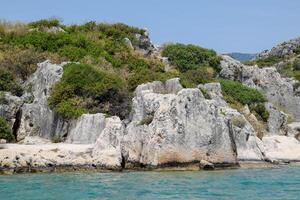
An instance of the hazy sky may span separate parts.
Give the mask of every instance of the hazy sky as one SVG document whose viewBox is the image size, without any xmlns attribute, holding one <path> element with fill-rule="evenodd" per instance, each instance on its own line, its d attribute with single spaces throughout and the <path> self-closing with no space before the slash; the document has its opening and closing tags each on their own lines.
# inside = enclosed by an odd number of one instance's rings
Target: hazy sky
<svg viewBox="0 0 300 200">
<path fill-rule="evenodd" d="M 68 0 L 0 0 L 0 19 L 28 21 L 56 16 L 62 18 L 64 23 L 80 23 L 92 20 L 108 22 L 121 22 L 140 27 L 145 27 L 149 29 L 153 42 L 159 44 L 166 42 L 174 42 L 191 43 L 214 49 L 220 52 L 258 52 L 264 49 L 268 49 L 278 43 L 295 37 L 300 36 L 300 0 L 146 0 Z"/>
</svg>

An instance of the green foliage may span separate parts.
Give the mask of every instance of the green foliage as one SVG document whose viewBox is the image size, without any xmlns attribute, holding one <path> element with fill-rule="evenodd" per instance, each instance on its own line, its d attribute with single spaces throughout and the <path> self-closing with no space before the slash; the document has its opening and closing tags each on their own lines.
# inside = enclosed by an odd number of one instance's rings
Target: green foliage
<svg viewBox="0 0 300 200">
<path fill-rule="evenodd" d="M 4 139 L 8 141 L 6 142 L 13 142 L 15 139 L 10 128 L 9 127 L 9 126 L 6 121 L 6 120 L 1 117 L 0 118 L 0 139 Z"/>
<path fill-rule="evenodd" d="M 29 23 L 29 26 L 32 28 L 38 28 L 45 27 L 49 28 L 52 27 L 56 27 L 60 26 L 60 20 L 58 19 L 52 18 L 50 19 L 44 19 Z"/>
<path fill-rule="evenodd" d="M 123 101 L 117 97 L 121 95 L 122 91 L 126 91 L 125 84 L 123 80 L 116 75 L 105 72 L 94 67 L 89 65 L 81 64 L 69 64 L 64 66 L 64 71 L 63 76 L 60 82 L 55 85 L 48 100 L 51 107 L 55 108 L 55 111 L 65 118 L 77 118 L 82 114 L 88 111 L 92 111 L 92 108 L 97 104 L 101 105 L 110 102 L 109 107 L 119 106 L 113 104 L 114 100 L 107 97 L 113 92 L 115 92 L 114 95 L 109 97 L 114 98 Z M 103 112 L 106 112 L 110 114 L 111 108 L 105 109 L 104 107 L 99 109 Z M 126 100 L 125 96 L 123 100 Z M 89 99 L 92 102 L 88 102 Z"/>
<path fill-rule="evenodd" d="M 259 59 L 251 61 L 246 61 L 242 62 L 243 64 L 248 65 L 258 65 L 259 67 L 263 67 L 272 66 L 278 63 L 284 59 L 274 56 L 270 56 L 264 59 Z"/>
<path fill-rule="evenodd" d="M 193 70 L 190 70 L 186 72 L 181 74 L 180 79 L 181 83 L 184 88 L 194 88 L 198 86 L 199 84 L 203 84 L 214 81 L 213 80 L 213 78 L 215 73 L 213 68 L 209 67 L 204 67 Z"/>
<path fill-rule="evenodd" d="M 23 92 L 23 91 L 22 87 L 18 84 L 11 73 L 7 71 L 0 69 L 0 91 L 8 91 L 12 92 L 12 94 L 19 96 L 21 96 Z"/>
<path fill-rule="evenodd" d="M 190 45 L 178 44 L 170 44 L 165 46 L 162 52 L 162 56 L 168 57 L 172 65 L 176 66 L 181 72 L 185 72 L 189 70 L 194 70 L 200 67 L 206 66 L 210 66 L 216 68 L 218 68 L 220 60 L 215 51 L 207 49 L 197 46 L 189 44 Z"/>
<path fill-rule="evenodd" d="M 228 96 L 232 97 L 232 99 L 243 104 L 243 105 L 248 104 L 248 105 L 258 103 L 262 103 L 266 101 L 265 97 L 257 90 L 246 86 L 239 82 L 230 80 L 220 80 L 221 85 L 223 94 L 226 96 Z"/>
<path fill-rule="evenodd" d="M 262 120 L 266 122 L 267 122 L 267 121 L 269 117 L 269 113 L 266 109 L 263 103 L 257 103 L 259 104 L 250 105 L 250 110 L 256 114 L 256 117 L 258 117 Z"/>
<path fill-rule="evenodd" d="M 239 82 L 230 80 L 220 80 L 223 95 L 224 95 L 225 100 L 229 103 L 238 108 L 241 107 L 240 104 L 245 105 L 249 105 L 250 111 L 254 112 L 261 120 L 266 121 L 268 120 L 269 114 L 265 107 L 263 103 L 267 101 L 266 100 L 264 96 L 257 90 L 246 86 Z"/>
<path fill-rule="evenodd" d="M 296 58 L 293 62 L 293 70 L 300 70 L 300 59 L 298 58 Z"/>
</svg>

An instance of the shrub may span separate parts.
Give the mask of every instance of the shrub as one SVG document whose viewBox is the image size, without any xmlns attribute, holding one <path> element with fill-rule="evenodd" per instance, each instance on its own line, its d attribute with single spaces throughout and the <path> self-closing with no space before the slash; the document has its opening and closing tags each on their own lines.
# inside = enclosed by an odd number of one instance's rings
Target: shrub
<svg viewBox="0 0 300 200">
<path fill-rule="evenodd" d="M 126 94 L 126 85 L 123 80 L 116 75 L 99 70 L 89 65 L 81 64 L 73 64 L 64 65 L 64 72 L 62 78 L 54 87 L 49 98 L 49 104 L 61 115 L 65 118 L 76 118 L 86 112 L 95 110 L 95 107 L 98 107 L 98 111 L 104 112 L 110 114 L 118 114 L 123 112 L 125 108 L 121 106 L 128 98 L 123 94 Z M 88 103 L 87 98 L 92 101 Z M 107 108 L 103 105 L 108 105 L 108 108 Z M 119 108 L 123 109 L 115 109 L 115 107 Z"/>
<path fill-rule="evenodd" d="M 246 86 L 239 82 L 230 80 L 220 80 L 221 87 L 223 92 L 224 96 L 228 96 L 232 97 L 232 99 L 243 104 L 243 105 L 248 104 L 248 105 L 258 103 L 262 103 L 266 101 L 265 97 L 257 90 Z"/>
<path fill-rule="evenodd" d="M 250 110 L 256 114 L 256 117 L 260 118 L 262 121 L 267 122 L 269 117 L 269 113 L 266 109 L 264 104 L 262 103 L 257 103 L 259 104 L 254 104 L 253 106 L 253 104 L 249 106 Z"/>
<path fill-rule="evenodd" d="M 162 52 L 162 56 L 168 57 L 172 65 L 176 66 L 181 72 L 185 72 L 189 70 L 193 70 L 198 68 L 202 66 L 210 66 L 215 68 L 219 68 L 218 67 L 220 60 L 215 51 L 207 49 L 197 46 L 189 44 L 190 45 L 178 44 L 170 44 L 165 46 Z"/>
<path fill-rule="evenodd" d="M 251 61 L 246 61 L 242 62 L 243 64 L 248 65 L 255 65 L 255 64 L 259 66 L 260 67 L 265 67 L 272 66 L 278 63 L 284 59 L 274 56 L 270 56 L 268 57 L 263 59 L 259 59 Z"/>
<path fill-rule="evenodd" d="M 208 83 L 213 81 L 213 78 L 215 73 L 213 68 L 209 67 L 202 67 L 204 68 L 199 68 L 195 70 L 190 70 L 186 72 L 181 74 L 180 79 L 182 86 L 186 88 L 194 88 L 198 86 L 200 84 Z"/>
<path fill-rule="evenodd" d="M 222 91 L 223 94 L 225 99 L 228 103 L 233 104 L 235 108 L 239 109 L 242 106 L 239 104 L 245 105 L 249 105 L 250 110 L 256 114 L 261 120 L 266 121 L 268 120 L 269 114 L 265 107 L 263 103 L 266 101 L 265 97 L 257 90 L 246 86 L 239 82 L 230 80 L 220 80 Z"/>
<path fill-rule="evenodd" d="M 300 70 L 300 59 L 298 58 L 294 60 L 293 65 L 293 70 Z"/>
<path fill-rule="evenodd" d="M 9 126 L 6 121 L 6 120 L 1 117 L 0 118 L 0 139 L 4 139 L 8 142 L 12 142 L 16 140 L 15 139 Z"/>
<path fill-rule="evenodd" d="M 15 95 L 17 96 L 21 96 L 23 92 L 23 91 L 22 87 L 18 84 L 11 73 L 2 69 L 0 69 L 0 91 L 6 91 L 10 92 Z"/>
<path fill-rule="evenodd" d="M 29 26 L 32 28 L 40 28 L 45 27 L 49 28 L 52 27 L 56 27 L 60 26 L 60 20 L 55 18 L 51 18 L 49 19 L 44 19 L 29 23 Z"/>
</svg>

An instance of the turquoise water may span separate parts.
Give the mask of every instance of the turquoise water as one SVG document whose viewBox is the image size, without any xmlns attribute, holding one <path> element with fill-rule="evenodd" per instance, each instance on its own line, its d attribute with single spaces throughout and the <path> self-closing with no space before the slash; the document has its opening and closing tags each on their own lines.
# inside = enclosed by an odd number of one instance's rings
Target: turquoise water
<svg viewBox="0 0 300 200">
<path fill-rule="evenodd" d="M 212 199 L 216 200 L 221 199 L 240 199 L 244 200 L 253 199 L 300 199 L 300 166 L 284 166 L 284 167 L 269 169 L 245 169 L 214 171 L 186 172 L 134 172 L 112 173 L 69 173 L 47 174 L 21 174 L 9 176 L 0 176 L 0 200 L 29 200 L 44 199 L 51 200 L 102 199 Z"/>
</svg>

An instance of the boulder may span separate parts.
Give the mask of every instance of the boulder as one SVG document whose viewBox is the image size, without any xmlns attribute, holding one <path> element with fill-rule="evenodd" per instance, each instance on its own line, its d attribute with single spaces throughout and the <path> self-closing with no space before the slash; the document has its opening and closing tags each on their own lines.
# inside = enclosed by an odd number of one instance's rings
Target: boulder
<svg viewBox="0 0 300 200">
<path fill-rule="evenodd" d="M 205 160 L 201 160 L 199 164 L 200 169 L 207 170 L 214 170 L 214 168 L 215 168 L 213 164 Z"/>
<path fill-rule="evenodd" d="M 266 103 L 265 105 L 266 109 L 269 113 L 269 117 L 268 119 L 267 126 L 268 134 L 271 135 L 286 135 L 287 127 L 287 123 L 288 117 L 285 113 L 280 111 L 270 103 Z"/>
</svg>

